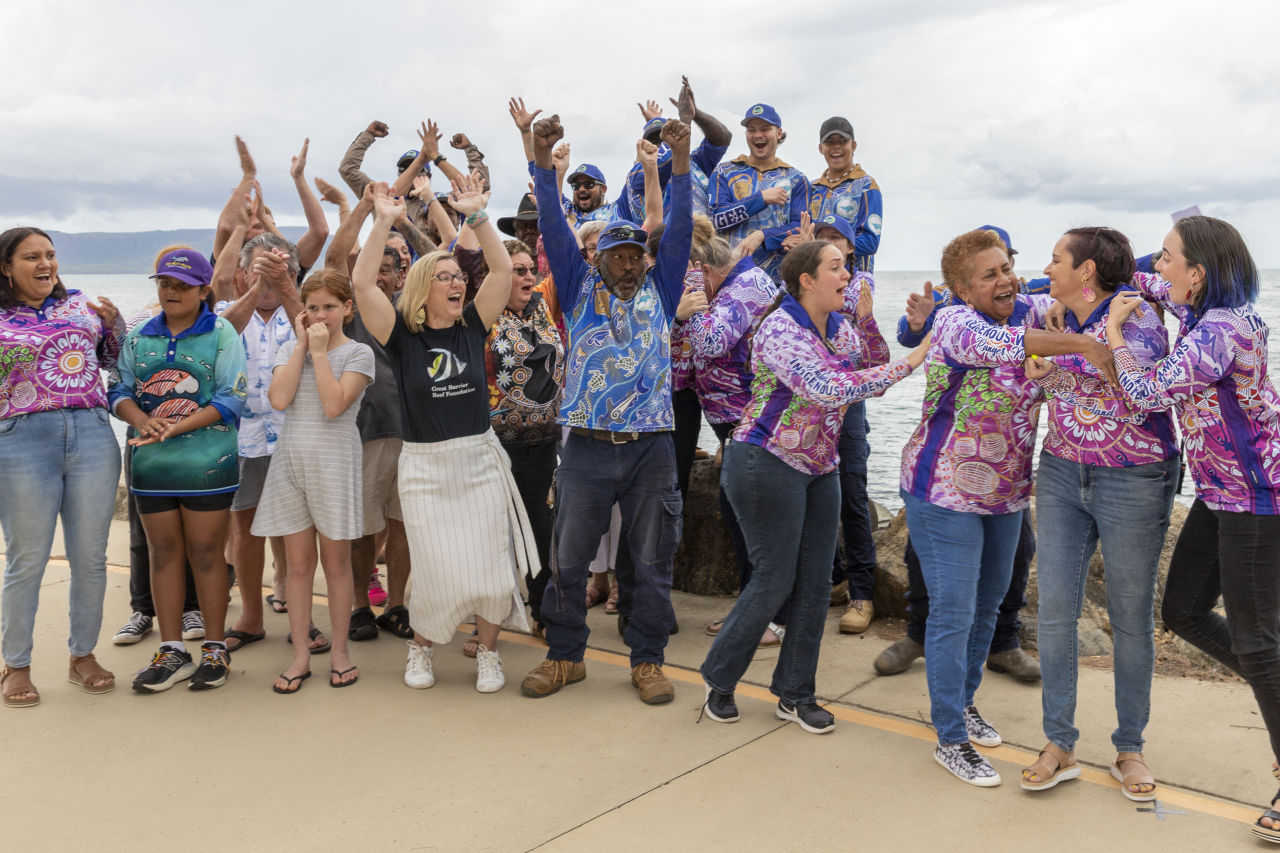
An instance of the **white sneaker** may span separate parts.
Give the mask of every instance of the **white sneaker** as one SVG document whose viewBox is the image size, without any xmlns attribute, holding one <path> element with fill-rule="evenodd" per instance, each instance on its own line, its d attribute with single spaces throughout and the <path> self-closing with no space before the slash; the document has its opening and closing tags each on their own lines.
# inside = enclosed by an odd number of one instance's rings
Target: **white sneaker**
<svg viewBox="0 0 1280 853">
<path fill-rule="evenodd" d="M 998 732 L 982 717 L 975 706 L 968 706 L 963 713 L 965 728 L 970 741 L 984 747 L 995 747 L 1002 745 L 1002 739 Z"/>
<path fill-rule="evenodd" d="M 117 645 L 127 645 L 139 643 L 142 638 L 153 630 L 153 617 L 145 615 L 140 612 L 134 612 L 129 620 L 114 636 L 113 643 Z"/>
<path fill-rule="evenodd" d="M 986 758 L 976 751 L 969 742 L 960 745 L 937 746 L 934 753 L 935 761 L 962 781 L 980 787 L 994 787 L 999 785 L 1001 781 L 1000 777 Z"/>
<path fill-rule="evenodd" d="M 476 658 L 477 664 L 477 674 L 476 689 L 483 693 L 492 693 L 497 692 L 505 686 L 505 677 L 502 669 L 500 657 L 497 652 L 489 650 L 482 644 L 478 646 Z"/>
<path fill-rule="evenodd" d="M 416 689 L 426 689 L 434 685 L 435 681 L 432 662 L 433 652 L 433 647 L 418 644 L 412 640 L 408 640 L 409 651 L 404 674 L 404 682 L 408 687 Z"/>
<path fill-rule="evenodd" d="M 199 610 L 185 611 L 182 617 L 182 636 L 184 640 L 204 639 L 206 636 L 206 632 L 202 614 Z"/>
</svg>

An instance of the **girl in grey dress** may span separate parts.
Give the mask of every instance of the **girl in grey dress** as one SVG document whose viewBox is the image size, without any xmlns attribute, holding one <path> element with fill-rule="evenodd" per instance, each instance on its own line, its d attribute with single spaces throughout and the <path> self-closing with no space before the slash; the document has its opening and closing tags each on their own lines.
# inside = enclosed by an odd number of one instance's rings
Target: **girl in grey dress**
<svg viewBox="0 0 1280 853">
<path fill-rule="evenodd" d="M 350 285 L 342 273 L 326 270 L 309 277 L 301 289 L 304 311 L 295 320 L 296 341 L 285 343 L 279 351 L 268 395 L 272 406 L 288 412 L 251 530 L 255 536 L 284 536 L 288 567 L 287 592 L 293 660 L 272 686 L 277 693 L 295 693 L 310 675 L 310 651 L 308 647 L 312 590 L 317 562 L 317 541 L 327 584 L 332 636 L 330 687 L 353 685 L 360 675 L 348 656 L 348 622 L 354 596 L 350 566 L 350 541 L 363 535 L 360 441 L 356 421 L 360 401 L 374 374 L 374 356 L 369 346 L 346 338 L 342 327 L 352 314 L 353 297 Z"/>
</svg>

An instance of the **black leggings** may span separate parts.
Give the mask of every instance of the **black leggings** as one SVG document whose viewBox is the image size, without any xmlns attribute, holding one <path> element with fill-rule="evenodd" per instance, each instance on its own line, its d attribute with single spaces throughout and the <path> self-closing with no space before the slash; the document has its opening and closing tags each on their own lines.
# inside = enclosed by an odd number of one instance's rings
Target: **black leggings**
<svg viewBox="0 0 1280 853">
<path fill-rule="evenodd" d="M 1162 607 L 1162 618 L 1167 628 L 1248 680 L 1271 738 L 1273 752 L 1280 759 L 1280 516 L 1211 510 L 1198 498 L 1191 508 L 1172 555 Z M 1226 618 L 1212 611 L 1220 595 L 1224 602 Z"/>
</svg>

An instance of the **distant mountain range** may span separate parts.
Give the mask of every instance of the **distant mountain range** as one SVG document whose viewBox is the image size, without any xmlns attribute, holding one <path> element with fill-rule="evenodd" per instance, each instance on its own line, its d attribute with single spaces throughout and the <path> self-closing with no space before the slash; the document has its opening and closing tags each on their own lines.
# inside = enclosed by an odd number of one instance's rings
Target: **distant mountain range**
<svg viewBox="0 0 1280 853">
<path fill-rule="evenodd" d="M 136 232 L 89 232 L 83 233 L 49 232 L 56 249 L 61 272 L 71 274 L 149 274 L 153 272 L 156 253 L 167 245 L 182 244 L 191 246 L 204 253 L 212 251 L 215 230 L 207 228 Z M 307 230 L 301 226 L 284 226 L 279 229 L 287 239 L 295 241 Z"/>
</svg>

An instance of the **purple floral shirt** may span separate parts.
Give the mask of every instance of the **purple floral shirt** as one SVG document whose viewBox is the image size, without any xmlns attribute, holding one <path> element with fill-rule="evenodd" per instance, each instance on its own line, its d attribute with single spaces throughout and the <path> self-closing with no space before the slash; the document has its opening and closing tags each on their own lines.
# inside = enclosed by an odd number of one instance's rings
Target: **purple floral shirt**
<svg viewBox="0 0 1280 853">
<path fill-rule="evenodd" d="M 1171 416 L 1166 412 L 1150 412 L 1133 408 L 1119 391 L 1104 380 L 1093 365 L 1080 355 L 1055 356 L 1050 360 L 1059 368 L 1039 381 L 1048 398 L 1049 424 L 1044 450 L 1057 457 L 1074 463 L 1111 468 L 1129 467 L 1163 461 L 1177 456 L 1179 451 Z M 1168 354 L 1168 333 L 1154 310 L 1144 310 L 1141 315 L 1132 314 L 1126 321 L 1122 332 L 1132 354 L 1143 370 L 1149 369 Z M 1082 326 L 1071 311 L 1066 317 L 1068 331 L 1087 334 L 1105 343 L 1111 297 L 1107 297 L 1093 312 Z"/>
<path fill-rule="evenodd" d="M 1197 497 L 1213 510 L 1269 515 L 1280 515 L 1280 397 L 1267 374 L 1269 328 L 1250 303 L 1233 309 L 1211 309 L 1196 317 L 1190 308 L 1168 301 L 1169 284 L 1153 275 L 1140 273 L 1133 280 L 1138 289 L 1157 299 L 1180 318 L 1181 327 L 1172 352 L 1154 367 L 1145 367 L 1127 346 L 1114 351 L 1122 391 L 1136 408 L 1154 410 L 1175 406 L 1184 436 L 1187 461 L 1195 480 Z"/>
<path fill-rule="evenodd" d="M 682 338 L 687 339 L 696 365 L 695 385 L 703 412 L 708 422 L 715 424 L 738 422 L 750 397 L 751 375 L 748 363 L 753 329 L 776 299 L 779 289 L 770 276 L 749 258 L 743 258 L 730 272 L 712 300 L 707 311 L 694 315 L 682 326 Z"/>
<path fill-rule="evenodd" d="M 1041 391 L 1037 383 L 1027 378 L 1023 369 L 1025 330 L 1043 325 L 1044 315 L 1052 301 L 1047 297 L 1018 295 L 1015 309 L 1006 326 L 971 308 L 959 305 L 938 311 L 926 362 L 927 380 L 922 419 L 903 449 L 900 489 L 922 500 L 950 510 L 987 515 L 1005 514 L 1020 511 L 1029 505 L 1034 444 Z"/>
<path fill-rule="evenodd" d="M 89 306 L 87 298 L 79 290 L 68 290 L 65 298 L 48 297 L 39 310 L 23 304 L 0 310 L 0 418 L 60 409 L 107 407 L 107 398 L 100 371 L 114 368 L 125 333 L 125 321 L 118 316 L 109 328 Z"/>
<path fill-rule="evenodd" d="M 850 403 L 881 394 L 913 371 L 905 359 L 862 370 L 857 370 L 858 335 L 840 314 L 829 315 L 825 342 L 800 303 L 787 294 L 778 308 L 765 318 L 754 338 L 751 365 L 753 373 L 751 395 L 733 439 L 765 448 L 795 470 L 816 476 L 836 470 L 839 460 L 837 448 L 845 408 Z"/>
</svg>

